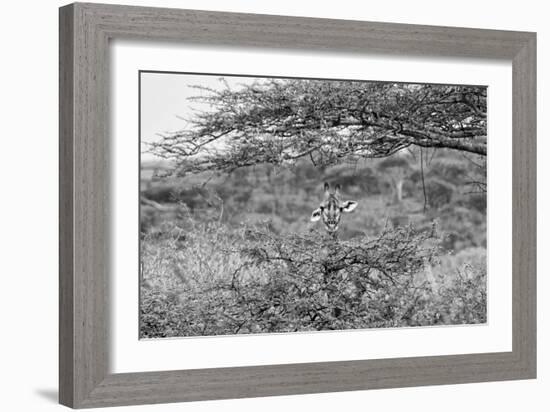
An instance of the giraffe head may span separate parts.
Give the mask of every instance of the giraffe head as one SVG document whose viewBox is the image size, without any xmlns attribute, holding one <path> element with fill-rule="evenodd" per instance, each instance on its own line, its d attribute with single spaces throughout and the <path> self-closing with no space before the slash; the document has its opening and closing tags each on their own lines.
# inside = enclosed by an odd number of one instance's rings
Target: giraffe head
<svg viewBox="0 0 550 412">
<path fill-rule="evenodd" d="M 340 184 L 336 185 L 333 192 L 330 189 L 330 185 L 325 182 L 324 185 L 324 198 L 319 207 L 312 212 L 311 219 L 312 222 L 316 222 L 322 218 L 325 228 L 330 234 L 335 234 L 338 229 L 342 213 L 348 213 L 353 211 L 357 206 L 357 202 L 350 200 L 340 201 Z"/>
</svg>

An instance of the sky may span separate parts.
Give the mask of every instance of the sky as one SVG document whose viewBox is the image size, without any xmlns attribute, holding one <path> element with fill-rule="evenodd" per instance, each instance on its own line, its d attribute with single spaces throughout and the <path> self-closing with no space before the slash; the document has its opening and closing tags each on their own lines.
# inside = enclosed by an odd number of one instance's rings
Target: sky
<svg viewBox="0 0 550 412">
<path fill-rule="evenodd" d="M 157 73 L 141 72 L 141 143 L 142 161 L 156 160 L 154 156 L 146 152 L 146 143 L 160 140 L 159 133 L 172 132 L 186 129 L 186 121 L 180 118 L 192 118 L 193 109 L 207 110 L 208 106 L 187 100 L 191 97 L 199 95 L 205 92 L 188 87 L 192 85 L 199 85 L 215 89 L 221 89 L 225 87 L 220 75 L 196 75 L 165 73 Z M 224 76 L 224 78 L 231 88 L 238 88 L 240 84 L 249 84 L 259 79 L 247 77 Z"/>
</svg>

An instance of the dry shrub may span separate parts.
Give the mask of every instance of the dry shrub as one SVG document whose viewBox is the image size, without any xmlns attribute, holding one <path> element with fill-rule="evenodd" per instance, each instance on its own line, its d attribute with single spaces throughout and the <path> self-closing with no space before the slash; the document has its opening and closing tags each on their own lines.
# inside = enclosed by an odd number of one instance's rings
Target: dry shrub
<svg viewBox="0 0 550 412">
<path fill-rule="evenodd" d="M 260 292 L 253 298 L 262 300 L 261 310 L 251 313 L 250 319 L 260 324 L 260 329 L 267 332 L 344 329 L 401 325 L 408 318 L 424 286 L 415 284 L 414 274 L 433 258 L 434 248 L 426 245 L 428 239 L 432 236 L 431 232 L 415 232 L 412 227 L 384 230 L 378 238 L 357 237 L 346 241 L 336 240 L 324 234 L 316 233 L 282 236 L 257 228 L 248 230 L 248 246 L 240 251 L 247 259 L 247 265 L 252 265 L 266 275 L 266 279 L 255 286 Z M 244 302 L 249 301 L 249 288 L 235 290 Z"/>
<path fill-rule="evenodd" d="M 329 330 L 486 322 L 485 268 L 462 267 L 452 278 L 437 272 L 437 282 L 432 282 L 420 275 L 427 266 L 446 270 L 450 264 L 438 264 L 435 232 L 431 230 L 417 231 L 411 226 L 385 230 L 376 238 L 360 237 L 349 240 L 337 240 L 319 232 L 287 235 L 274 234 L 264 225 L 243 225 L 236 230 L 215 222 L 197 224 L 192 222 L 185 229 L 179 228 L 166 232 L 164 238 L 143 239 L 143 273 L 141 303 L 141 337 L 194 336 L 229 334 Z"/>
</svg>

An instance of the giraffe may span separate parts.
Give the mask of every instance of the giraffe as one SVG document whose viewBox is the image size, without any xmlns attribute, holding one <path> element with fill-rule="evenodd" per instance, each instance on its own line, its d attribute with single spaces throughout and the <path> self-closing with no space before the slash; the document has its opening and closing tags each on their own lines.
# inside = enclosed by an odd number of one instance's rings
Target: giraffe
<svg viewBox="0 0 550 412">
<path fill-rule="evenodd" d="M 339 225 L 342 213 L 348 213 L 353 211 L 357 206 L 357 202 L 352 200 L 340 201 L 340 190 L 341 188 L 339 184 L 335 185 L 334 191 L 331 192 L 329 183 L 325 182 L 324 185 L 324 198 L 319 207 L 312 212 L 311 219 L 312 222 L 316 222 L 322 218 L 325 228 L 329 234 L 335 238 Z"/>
</svg>

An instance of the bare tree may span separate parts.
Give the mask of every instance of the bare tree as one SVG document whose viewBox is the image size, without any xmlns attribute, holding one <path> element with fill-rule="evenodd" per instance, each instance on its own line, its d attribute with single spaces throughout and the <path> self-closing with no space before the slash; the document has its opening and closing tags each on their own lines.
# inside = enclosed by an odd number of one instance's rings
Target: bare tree
<svg viewBox="0 0 550 412">
<path fill-rule="evenodd" d="M 378 164 L 378 168 L 387 179 L 388 179 L 393 191 L 393 200 L 395 204 L 400 204 L 403 199 L 403 185 L 408 173 L 410 173 L 411 167 L 408 159 L 404 156 L 393 156 L 385 159 Z"/>
</svg>

